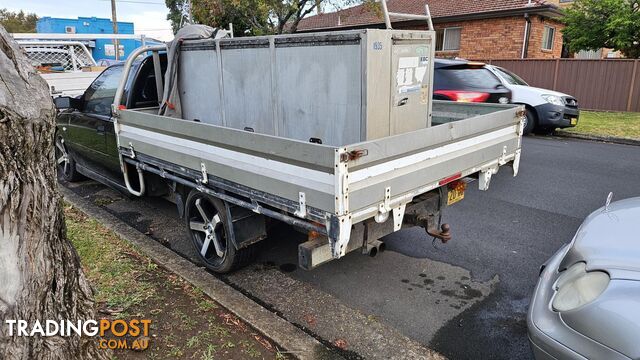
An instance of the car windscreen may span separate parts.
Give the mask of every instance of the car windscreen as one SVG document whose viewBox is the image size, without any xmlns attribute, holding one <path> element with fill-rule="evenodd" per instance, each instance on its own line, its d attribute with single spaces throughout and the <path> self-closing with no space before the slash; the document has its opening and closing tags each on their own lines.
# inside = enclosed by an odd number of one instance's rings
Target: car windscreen
<svg viewBox="0 0 640 360">
<path fill-rule="evenodd" d="M 508 84 L 513 85 L 520 85 L 529 86 L 524 80 L 517 75 L 505 69 L 497 67 L 493 67 L 493 68 Z"/>
<path fill-rule="evenodd" d="M 436 89 L 458 89 L 463 90 L 467 88 L 482 89 L 492 89 L 500 87 L 501 83 L 498 78 L 487 69 L 479 67 L 463 67 L 457 66 L 455 67 L 445 67 L 437 69 L 434 78 L 434 84 Z"/>
</svg>

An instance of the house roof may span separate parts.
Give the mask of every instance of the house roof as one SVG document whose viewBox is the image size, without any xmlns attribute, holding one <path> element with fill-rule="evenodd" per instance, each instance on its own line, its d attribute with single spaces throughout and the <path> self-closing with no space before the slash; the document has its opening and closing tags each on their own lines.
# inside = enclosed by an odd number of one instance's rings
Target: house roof
<svg viewBox="0 0 640 360">
<path fill-rule="evenodd" d="M 433 19 L 472 16 L 476 18 L 489 17 L 494 17 L 499 14 L 517 11 L 525 11 L 532 12 L 550 10 L 557 13 L 558 7 L 543 0 L 421 0 L 388 0 L 387 3 L 389 12 L 425 15 L 425 4 L 428 4 Z M 384 23 L 381 11 L 375 8 L 376 4 L 367 3 L 330 13 L 324 13 L 302 19 L 298 26 L 298 31 L 304 31 L 324 29 L 345 28 Z M 392 17 L 392 22 L 400 21 Z"/>
</svg>

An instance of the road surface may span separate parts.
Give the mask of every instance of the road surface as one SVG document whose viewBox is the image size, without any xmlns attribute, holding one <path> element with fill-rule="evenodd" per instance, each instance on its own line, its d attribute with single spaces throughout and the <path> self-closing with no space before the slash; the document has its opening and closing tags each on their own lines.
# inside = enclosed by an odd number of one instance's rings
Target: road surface
<svg viewBox="0 0 640 360">
<path fill-rule="evenodd" d="M 374 323 L 390 328 L 388 338 L 392 340 L 396 331 L 453 359 L 532 359 L 527 341 L 525 316 L 530 296 L 536 282 L 539 266 L 563 244 L 569 241 L 584 217 L 603 204 L 609 192 L 614 192 L 614 200 L 640 195 L 640 147 L 545 137 L 524 138 L 520 174 L 514 179 L 507 168 L 493 177 L 489 192 L 477 191 L 477 183 L 471 183 L 463 201 L 445 210 L 443 221 L 452 224 L 454 239 L 445 245 L 431 242 L 420 228 L 404 230 L 386 237 L 387 251 L 374 258 L 354 253 L 309 272 L 296 268 L 297 244 L 304 240 L 303 236 L 285 227 L 277 227 L 272 231 L 256 264 L 228 276 L 225 280 L 259 302 L 329 343 L 345 338 L 352 356 L 375 357 L 374 345 L 386 338 L 373 339 L 364 332 L 358 337 L 358 329 Z M 91 199 L 129 223 L 187 257 L 194 258 L 193 251 L 173 205 L 161 199 L 129 200 L 98 184 L 91 181 L 67 185 L 74 191 Z"/>
</svg>

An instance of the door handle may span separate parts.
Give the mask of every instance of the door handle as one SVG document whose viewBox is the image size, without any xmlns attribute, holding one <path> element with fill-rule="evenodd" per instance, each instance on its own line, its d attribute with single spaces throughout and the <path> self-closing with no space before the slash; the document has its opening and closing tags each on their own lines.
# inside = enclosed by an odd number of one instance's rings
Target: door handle
<svg viewBox="0 0 640 360">
<path fill-rule="evenodd" d="M 105 132 L 105 127 L 104 125 L 100 125 L 96 127 L 96 130 L 98 134 L 104 134 Z"/>
</svg>

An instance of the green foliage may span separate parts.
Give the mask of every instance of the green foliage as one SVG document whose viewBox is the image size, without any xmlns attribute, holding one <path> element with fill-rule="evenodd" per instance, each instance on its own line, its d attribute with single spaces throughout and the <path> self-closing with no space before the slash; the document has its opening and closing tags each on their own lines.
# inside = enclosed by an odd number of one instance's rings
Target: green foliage
<svg viewBox="0 0 640 360">
<path fill-rule="evenodd" d="M 269 20 L 269 9 L 266 0 L 192 0 L 192 9 L 194 21 L 198 23 L 205 24 L 216 27 L 227 28 L 229 23 L 233 23 L 234 33 L 237 36 L 262 35 L 272 33 L 272 29 Z"/>
<path fill-rule="evenodd" d="M 7 32 L 12 33 L 32 33 L 36 31 L 36 21 L 38 20 L 38 16 L 32 12 L 28 14 L 23 11 L 15 12 L 8 11 L 5 7 L 4 9 L 0 9 L 0 24 L 5 28 Z"/>
<path fill-rule="evenodd" d="M 181 22 L 182 18 L 183 8 L 184 1 L 180 0 L 165 0 L 165 3 L 169 11 L 167 18 L 171 23 L 174 35 L 180 27 Z"/>
<path fill-rule="evenodd" d="M 272 33 L 269 22 L 269 11 L 264 0 L 191 0 L 192 8 L 192 14 L 194 22 L 220 28 L 228 28 L 229 23 L 233 23 L 235 36 L 252 35 L 260 35 Z M 170 11 L 166 18 L 171 21 L 174 32 L 179 29 L 183 18 L 183 8 L 184 0 L 165 0 L 166 4 Z"/>
<path fill-rule="evenodd" d="M 596 50 L 604 47 L 621 51 L 628 58 L 640 58 L 640 0 L 576 0 L 574 4 L 566 10 L 566 15 L 564 20 L 567 25 L 563 32 L 571 51 L 590 50 Z"/>
<path fill-rule="evenodd" d="M 348 6 L 363 2 L 370 2 L 374 0 L 192 0 L 192 14 L 194 22 L 227 29 L 229 22 L 233 24 L 235 36 L 249 36 L 295 32 L 299 23 L 303 18 L 315 14 L 318 7 L 334 9 L 343 6 Z M 183 0 L 165 0 L 170 12 L 167 19 L 171 21 L 175 32 L 179 27 L 182 16 L 182 8 Z"/>
</svg>

